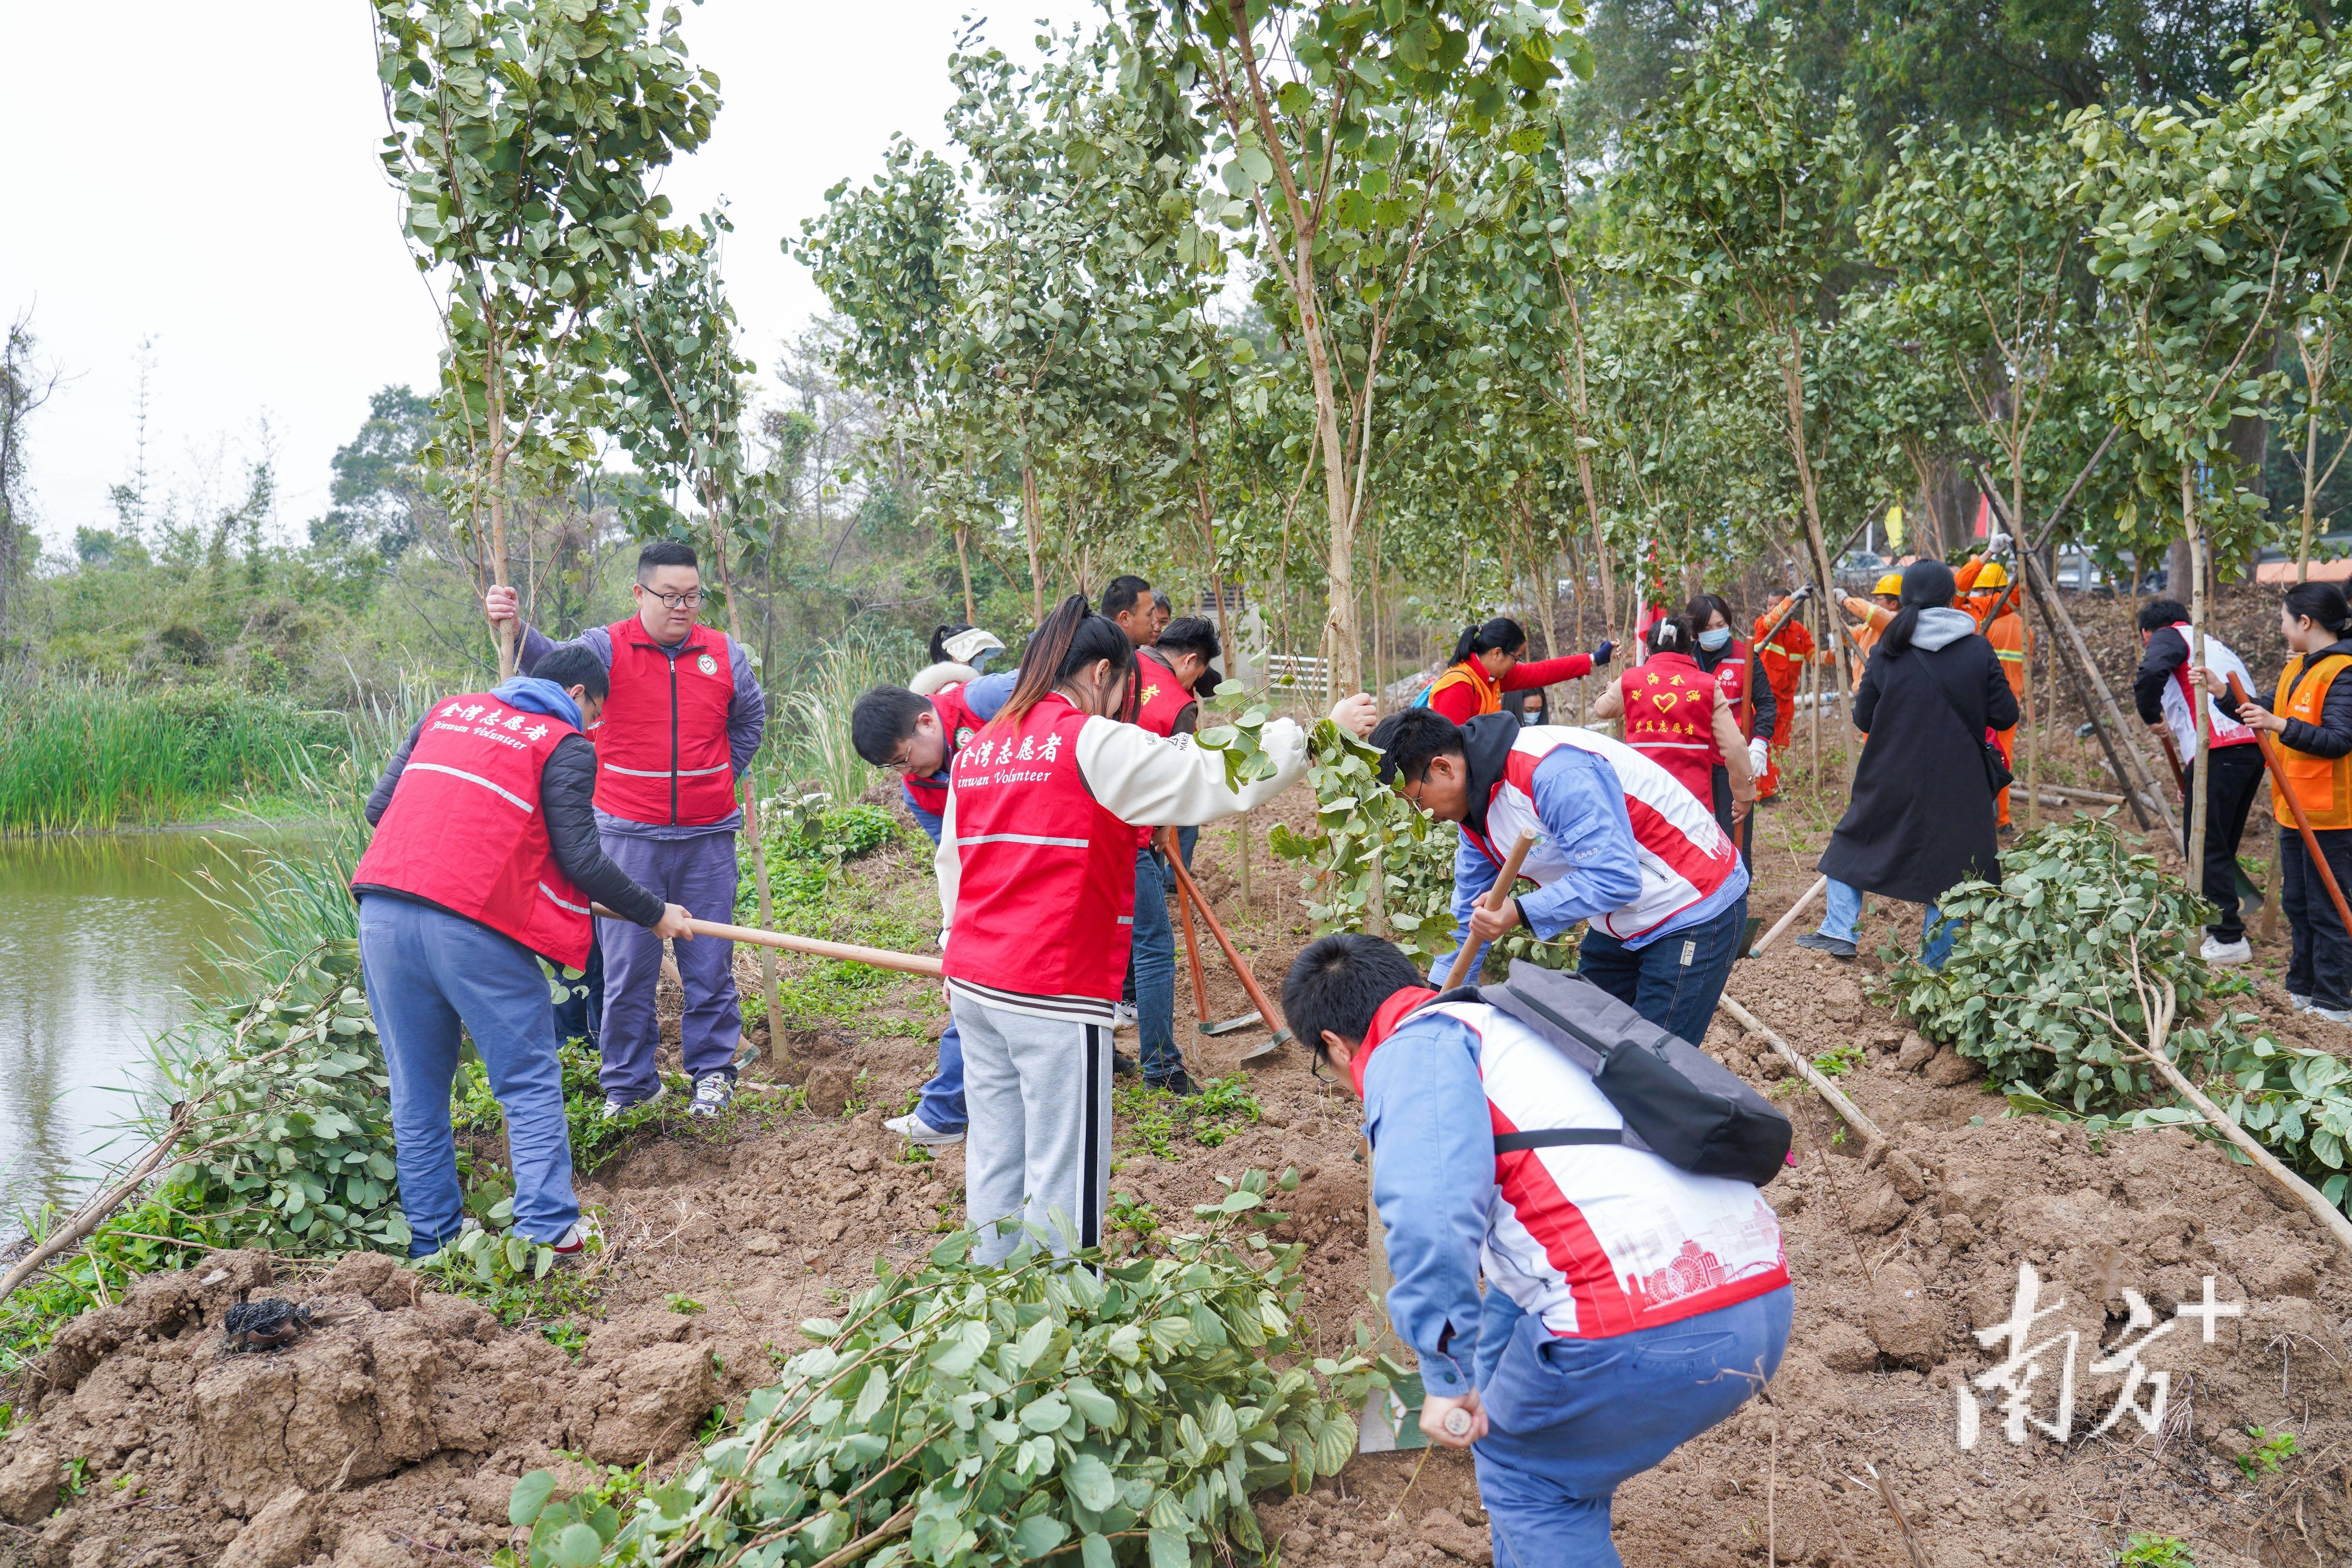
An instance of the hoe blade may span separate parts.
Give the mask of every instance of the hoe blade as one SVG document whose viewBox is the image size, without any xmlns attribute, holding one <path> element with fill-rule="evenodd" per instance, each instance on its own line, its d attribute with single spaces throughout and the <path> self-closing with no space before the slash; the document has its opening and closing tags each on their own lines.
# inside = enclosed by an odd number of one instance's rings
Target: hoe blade
<svg viewBox="0 0 2352 1568">
<path fill-rule="evenodd" d="M 1254 1010 L 1244 1015 L 1215 1023 L 1204 1022 L 1198 1026 L 1198 1033 L 1207 1037 L 1216 1037 L 1262 1024 L 1264 1019 L 1259 1012 Z"/>
<path fill-rule="evenodd" d="M 1286 1026 L 1277 1031 L 1264 1043 L 1242 1053 L 1237 1059 L 1242 1062 L 1255 1060 L 1275 1053 L 1281 1046 L 1294 1037 L 1290 1030 Z"/>
</svg>

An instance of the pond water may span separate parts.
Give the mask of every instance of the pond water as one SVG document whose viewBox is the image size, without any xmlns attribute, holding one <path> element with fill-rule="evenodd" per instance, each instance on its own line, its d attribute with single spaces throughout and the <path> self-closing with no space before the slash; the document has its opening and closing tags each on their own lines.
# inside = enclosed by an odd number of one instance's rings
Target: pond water
<svg viewBox="0 0 2352 1568">
<path fill-rule="evenodd" d="M 235 921 L 200 892 L 209 876 L 232 892 L 244 881 L 246 863 L 258 843 L 283 841 L 278 831 L 242 826 L 221 829 L 0 839 L 0 1246 L 24 1233 L 17 1216 L 43 1202 L 70 1198 L 78 1182 L 142 1145 L 121 1126 L 155 1079 L 149 1042 L 188 1015 L 190 988 L 205 983 L 208 945 L 230 936 Z"/>
</svg>

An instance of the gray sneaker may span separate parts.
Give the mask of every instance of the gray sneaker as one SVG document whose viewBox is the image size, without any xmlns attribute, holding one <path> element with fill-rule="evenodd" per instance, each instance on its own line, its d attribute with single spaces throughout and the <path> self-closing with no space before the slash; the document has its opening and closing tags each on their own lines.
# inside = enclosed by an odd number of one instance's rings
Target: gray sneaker
<svg viewBox="0 0 2352 1568">
<path fill-rule="evenodd" d="M 2294 1011 L 2305 1012 L 2313 1010 L 2314 1005 L 2312 998 L 2307 995 L 2299 994 L 2289 992 L 2286 996 Z"/>
<path fill-rule="evenodd" d="M 698 1118 L 713 1118 L 728 1109 L 735 1093 L 735 1081 L 725 1073 L 713 1071 L 697 1079 L 694 1097 L 689 1109 L 690 1115 Z"/>
<path fill-rule="evenodd" d="M 603 1109 L 603 1119 L 609 1121 L 617 1120 L 630 1113 L 654 1106 L 664 1099 L 667 1092 L 667 1085 L 658 1082 L 652 1094 L 635 1100 L 625 1100 L 609 1094 Z"/>
<path fill-rule="evenodd" d="M 1852 961 L 1856 955 L 1856 944 L 1851 941 L 1831 937 L 1817 931 L 1802 933 L 1794 939 L 1795 946 L 1822 952 L 1840 960 Z"/>
</svg>

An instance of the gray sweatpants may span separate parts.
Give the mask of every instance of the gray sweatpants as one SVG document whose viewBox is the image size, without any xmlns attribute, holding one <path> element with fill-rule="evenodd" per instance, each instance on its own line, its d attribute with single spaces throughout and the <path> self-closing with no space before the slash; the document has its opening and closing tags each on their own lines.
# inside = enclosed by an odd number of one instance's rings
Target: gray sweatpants
<svg viewBox="0 0 2352 1568">
<path fill-rule="evenodd" d="M 973 1254 L 982 1263 L 999 1262 L 1015 1249 L 1021 1237 L 1020 1223 L 1038 1225 L 1052 1237 L 1056 1254 L 1099 1246 L 1108 1191 L 1111 1139 L 1111 1027 L 1013 1013 L 954 994 L 950 1007 L 962 1042 L 968 1127 L 965 1188 L 968 1223 L 979 1226 L 1011 1218 L 1003 1234 L 983 1238 Z"/>
</svg>

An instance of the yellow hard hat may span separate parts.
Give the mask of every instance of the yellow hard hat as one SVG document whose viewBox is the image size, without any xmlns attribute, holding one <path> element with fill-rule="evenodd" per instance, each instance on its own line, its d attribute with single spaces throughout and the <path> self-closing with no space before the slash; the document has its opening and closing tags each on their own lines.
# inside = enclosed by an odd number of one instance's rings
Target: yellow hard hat
<svg viewBox="0 0 2352 1568">
<path fill-rule="evenodd" d="M 1995 589 L 2006 587 L 2010 581 L 2004 567 L 1998 563 L 1989 563 L 1981 570 L 1973 585 L 1975 590 Z"/>
<path fill-rule="evenodd" d="M 1902 589 L 1901 573 L 1888 572 L 1878 580 L 1873 591 L 1874 595 L 1900 596 Z"/>
</svg>

